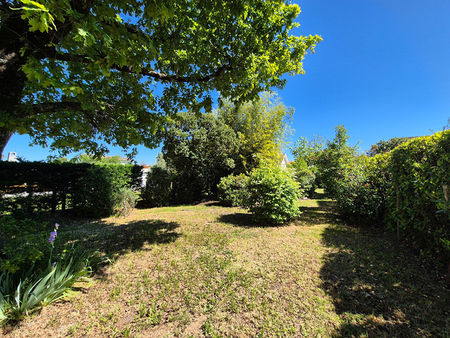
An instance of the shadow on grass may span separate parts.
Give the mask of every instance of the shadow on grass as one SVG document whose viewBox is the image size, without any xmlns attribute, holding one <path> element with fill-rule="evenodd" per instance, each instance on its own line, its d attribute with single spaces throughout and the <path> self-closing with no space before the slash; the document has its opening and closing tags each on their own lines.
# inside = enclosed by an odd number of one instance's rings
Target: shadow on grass
<svg viewBox="0 0 450 338">
<path fill-rule="evenodd" d="M 424 267 L 415 255 L 399 245 L 385 234 L 365 230 L 361 231 L 345 226 L 331 226 L 324 231 L 323 240 L 325 245 L 333 249 L 325 258 L 321 271 L 322 287 L 333 299 L 337 312 L 343 319 L 343 323 L 336 336 L 410 337 L 415 336 L 450 336 L 450 300 L 449 293 L 433 271 Z"/>
<path fill-rule="evenodd" d="M 315 225 L 320 224 L 335 223 L 339 221 L 339 215 L 335 211 L 335 202 L 328 200 L 317 200 L 318 207 L 314 207 L 308 206 L 300 207 L 301 214 L 298 220 L 307 225 Z"/>
<path fill-rule="evenodd" d="M 63 241 L 72 242 L 80 246 L 87 251 L 98 251 L 106 253 L 110 258 L 115 258 L 127 252 L 141 250 L 147 244 L 158 244 L 171 243 L 181 235 L 174 230 L 179 227 L 179 224 L 174 222 L 167 222 L 160 220 L 142 220 L 140 221 L 133 221 L 122 224 L 113 224 L 102 221 L 97 221 L 86 223 L 73 227 L 64 231 L 61 236 Z"/>
<path fill-rule="evenodd" d="M 259 223 L 254 220 L 252 215 L 248 213 L 234 213 L 230 214 L 224 214 L 218 217 L 217 220 L 219 222 L 229 224 L 236 226 L 245 227 L 260 227 L 271 226 L 269 225 L 263 225 Z"/>
</svg>

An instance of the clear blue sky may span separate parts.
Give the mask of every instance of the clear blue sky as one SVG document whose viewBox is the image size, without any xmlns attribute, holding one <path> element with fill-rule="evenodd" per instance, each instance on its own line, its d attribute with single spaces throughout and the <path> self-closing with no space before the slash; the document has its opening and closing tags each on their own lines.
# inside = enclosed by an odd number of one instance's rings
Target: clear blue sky
<svg viewBox="0 0 450 338">
<path fill-rule="evenodd" d="M 305 61 L 306 75 L 289 77 L 287 86 L 279 94 L 286 104 L 295 108 L 293 127 L 295 131 L 292 140 L 302 136 L 320 135 L 327 138 L 333 138 L 335 125 L 342 124 L 348 129 L 352 143 L 360 142 L 360 148 L 365 151 L 377 141 L 394 137 L 428 135 L 443 128 L 447 123 L 450 113 L 450 0 L 304 0 L 298 2 L 303 10 L 299 18 L 301 25 L 296 34 L 320 34 L 325 39 L 318 47 L 315 55 L 308 55 Z M 47 157 L 48 151 L 39 147 L 29 147 L 29 137 L 14 135 L 4 152 L 12 151 L 29 160 L 41 160 Z M 136 158 L 138 162 L 154 163 L 158 150 L 151 150 L 140 147 Z M 121 155 L 120 149 L 112 147 L 110 155 Z"/>
</svg>

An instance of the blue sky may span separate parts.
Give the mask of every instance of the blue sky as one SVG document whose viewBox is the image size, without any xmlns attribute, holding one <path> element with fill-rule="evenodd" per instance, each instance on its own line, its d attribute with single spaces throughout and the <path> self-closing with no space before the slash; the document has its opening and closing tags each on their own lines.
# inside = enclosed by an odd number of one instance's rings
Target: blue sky
<svg viewBox="0 0 450 338">
<path fill-rule="evenodd" d="M 377 141 L 394 137 L 428 135 L 441 129 L 447 124 L 450 114 L 450 0 L 305 0 L 297 1 L 303 10 L 299 18 L 301 25 L 296 34 L 320 34 L 325 40 L 317 47 L 315 55 L 308 55 L 304 64 L 307 74 L 289 78 L 286 87 L 278 93 L 285 104 L 295 108 L 292 141 L 301 136 L 310 137 L 317 135 L 332 139 L 335 125 L 342 124 L 348 129 L 351 143 L 359 143 L 361 150 L 365 151 Z M 13 135 L 4 153 L 14 151 L 27 160 L 43 160 L 49 155 L 49 151 L 38 146 L 30 147 L 28 136 Z M 159 149 L 151 150 L 138 146 L 137 162 L 154 163 Z M 111 148 L 111 155 L 122 155 L 120 148 Z"/>
</svg>

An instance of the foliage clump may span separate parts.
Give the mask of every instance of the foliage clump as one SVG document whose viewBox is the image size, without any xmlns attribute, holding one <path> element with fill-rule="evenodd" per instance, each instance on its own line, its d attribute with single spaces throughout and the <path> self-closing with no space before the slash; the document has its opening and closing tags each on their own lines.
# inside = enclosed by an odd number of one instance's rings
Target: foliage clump
<svg viewBox="0 0 450 338">
<path fill-rule="evenodd" d="M 265 92 L 259 96 L 256 100 L 245 102 L 239 105 L 235 105 L 229 100 L 224 100 L 223 104 L 217 111 L 218 118 L 231 128 L 237 135 L 239 142 L 239 148 L 235 166 L 234 173 L 248 173 L 252 170 L 267 163 L 279 163 L 282 149 L 291 130 L 289 126 L 294 112 L 293 108 L 286 106 L 274 92 Z"/>
<path fill-rule="evenodd" d="M 268 166 L 255 169 L 251 173 L 247 185 L 248 193 L 248 197 L 244 202 L 244 206 L 247 207 L 257 221 L 272 223 L 276 224 L 283 223 L 301 214 L 298 205 L 301 191 L 299 185 L 295 180 L 291 171 L 273 166 Z"/>
<path fill-rule="evenodd" d="M 398 146 L 414 138 L 412 137 L 404 137 L 398 138 L 397 136 L 386 141 L 382 140 L 371 146 L 371 147 L 367 153 L 368 156 L 371 157 L 381 154 L 389 152 Z"/>
<path fill-rule="evenodd" d="M 165 139 L 162 151 L 167 167 L 173 174 L 173 181 L 172 202 L 177 203 L 189 203 L 206 199 L 211 199 L 217 195 L 217 185 L 222 177 L 229 175 L 234 169 L 239 147 L 239 141 L 234 131 L 212 113 L 199 115 L 191 112 L 177 114 L 176 118 L 170 121 L 165 133 Z"/>
<path fill-rule="evenodd" d="M 365 155 L 355 156 L 352 162 L 347 164 L 343 171 L 342 179 L 338 183 L 335 197 L 337 201 L 338 210 L 344 218 L 354 224 L 376 226 L 382 227 L 385 221 L 389 184 L 391 176 L 387 169 L 387 156 L 381 155 L 369 159 Z"/>
<path fill-rule="evenodd" d="M 291 149 L 294 156 L 294 160 L 290 165 L 294 171 L 296 179 L 299 183 L 305 197 L 311 197 L 318 186 L 318 182 L 317 178 L 318 174 L 318 159 L 324 147 L 324 141 L 320 138 L 315 138 L 309 141 L 305 138 L 301 137 Z"/>
<path fill-rule="evenodd" d="M 144 207 L 157 207 L 166 206 L 170 204 L 172 200 L 173 175 L 167 168 L 155 165 L 149 171 L 146 180 L 146 184 L 140 195 L 141 201 L 139 202 L 139 206 Z"/>
<path fill-rule="evenodd" d="M 447 262 L 450 258 L 450 223 L 448 187 L 450 180 L 450 131 L 443 131 L 430 136 L 414 138 L 396 147 L 392 151 L 371 157 L 363 155 L 355 157 L 341 168 L 334 193 L 338 208 L 342 215 L 355 224 L 384 225 L 395 232 L 425 254 L 433 254 Z"/>
<path fill-rule="evenodd" d="M 233 174 L 222 178 L 218 186 L 218 197 L 221 202 L 226 206 L 238 207 L 244 205 L 244 201 L 248 199 L 248 192 L 247 185 L 249 177 L 244 174 L 235 175 Z"/>
</svg>

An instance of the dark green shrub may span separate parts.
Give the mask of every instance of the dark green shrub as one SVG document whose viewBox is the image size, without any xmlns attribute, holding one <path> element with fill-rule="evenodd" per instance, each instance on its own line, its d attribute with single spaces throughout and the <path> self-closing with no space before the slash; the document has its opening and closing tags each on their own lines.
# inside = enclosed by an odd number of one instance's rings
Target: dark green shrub
<svg viewBox="0 0 450 338">
<path fill-rule="evenodd" d="M 265 167 L 256 169 L 251 172 L 247 185 L 248 191 L 248 197 L 244 204 L 254 216 L 257 221 L 273 223 L 282 223 L 299 215 L 300 213 L 298 203 L 301 192 L 299 185 L 295 180 L 290 170 L 284 169 L 277 167 Z"/>
<path fill-rule="evenodd" d="M 8 213 L 17 212 L 31 214 L 35 212 L 55 212 L 57 208 L 65 209 L 72 209 L 73 213 L 85 216 L 98 217 L 111 215 L 114 210 L 114 197 L 117 192 L 126 187 L 135 189 L 141 185 L 141 166 L 114 164 L 88 164 L 24 162 L 20 163 L 0 162 L 0 193 L 13 195 L 9 198 L 2 198 L 1 211 Z M 20 197 L 21 193 L 28 193 L 28 197 Z"/>
<path fill-rule="evenodd" d="M 349 163 L 343 171 L 344 174 L 342 180 L 338 182 L 338 187 L 335 195 L 339 212 L 346 219 L 352 223 L 358 225 L 382 226 L 384 223 L 384 219 L 386 211 L 386 201 L 390 179 L 386 163 L 387 156 L 381 156 L 370 158 L 363 156 L 354 158 L 353 163 Z"/>
<path fill-rule="evenodd" d="M 450 223 L 448 187 L 450 182 L 450 131 L 442 131 L 431 136 L 416 138 L 395 148 L 391 153 L 389 168 L 392 179 L 391 193 L 388 197 L 388 204 L 389 212 L 387 220 L 388 227 L 396 231 L 414 245 L 426 252 L 430 252 L 444 258 L 446 262 L 450 261 Z"/>
<path fill-rule="evenodd" d="M 141 196 L 141 200 L 139 205 L 143 207 L 157 207 L 169 205 L 171 201 L 173 181 L 173 176 L 168 169 L 157 166 L 151 168 L 148 174 L 145 188 L 142 191 Z"/>
<path fill-rule="evenodd" d="M 218 195 L 219 199 L 224 205 L 236 207 L 243 206 L 244 202 L 248 197 L 248 193 L 247 186 L 248 176 L 243 174 L 237 175 L 232 175 L 227 176 L 222 178 L 218 186 Z"/>
<path fill-rule="evenodd" d="M 450 220 L 448 196 L 450 177 L 450 131 L 443 131 L 431 136 L 416 138 L 404 143 L 387 153 L 368 158 L 362 157 L 356 158 L 341 168 L 335 196 L 340 213 L 355 224 L 384 224 L 425 254 L 432 254 L 443 259 L 446 264 L 450 259 Z"/>
</svg>

